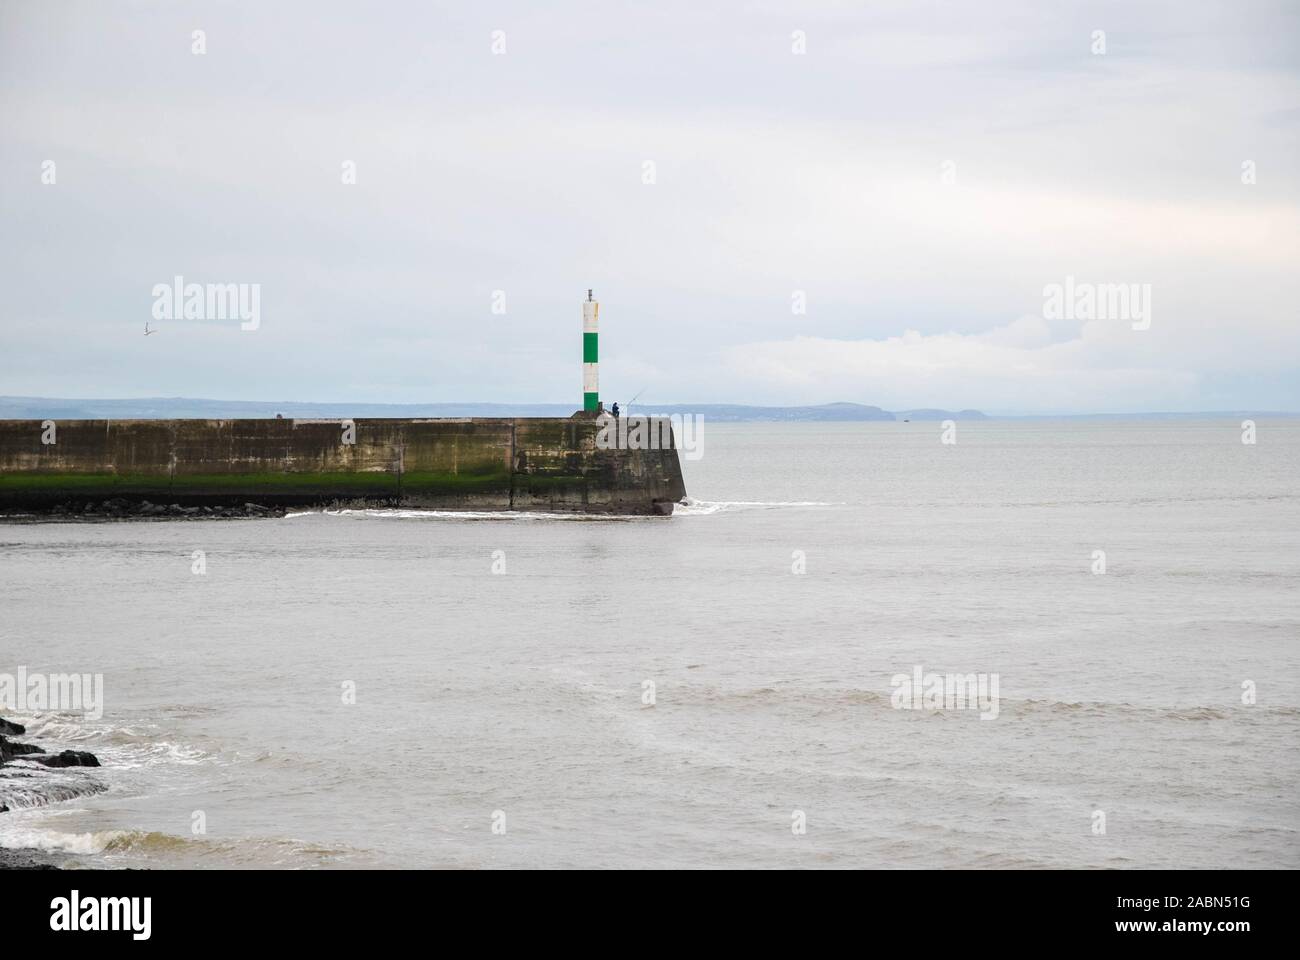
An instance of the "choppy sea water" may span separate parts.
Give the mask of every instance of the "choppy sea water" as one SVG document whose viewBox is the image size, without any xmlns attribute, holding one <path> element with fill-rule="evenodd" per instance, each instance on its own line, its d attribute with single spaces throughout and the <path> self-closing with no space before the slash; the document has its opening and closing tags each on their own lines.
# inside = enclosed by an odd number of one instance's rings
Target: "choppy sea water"
<svg viewBox="0 0 1300 960">
<path fill-rule="evenodd" d="M 1240 421 L 960 422 L 955 445 L 941 445 L 939 423 L 705 425 L 703 459 L 684 463 L 691 502 L 670 520 L 435 514 L 388 510 L 305 514 L 272 520 L 0 524 L 0 670 L 103 673 L 104 716 L 0 710 L 46 748 L 92 750 L 104 767 L 39 773 L 14 763 L 0 772 L 0 846 L 64 850 L 76 864 L 117 866 L 416 867 L 1300 867 L 1300 420 L 1259 419 L 1256 445 L 1242 445 Z M 983 721 L 976 709 L 895 709 L 891 677 L 924 672 L 998 675 L 998 717 Z"/>
</svg>

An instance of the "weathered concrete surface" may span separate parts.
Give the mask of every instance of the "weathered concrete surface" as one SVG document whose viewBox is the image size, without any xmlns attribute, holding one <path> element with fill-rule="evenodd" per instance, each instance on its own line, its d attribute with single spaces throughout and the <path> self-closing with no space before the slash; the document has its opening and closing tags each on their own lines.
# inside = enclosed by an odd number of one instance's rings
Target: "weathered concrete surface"
<svg viewBox="0 0 1300 960">
<path fill-rule="evenodd" d="M 596 448 L 597 423 L 590 420 L 550 418 L 493 419 L 223 420 L 54 420 L 54 443 L 42 443 L 48 421 L 0 420 L 0 510 L 39 510 L 119 499 L 198 506 L 257 504 L 281 506 L 363 503 L 464 510 L 533 510 L 633 514 L 667 513 L 685 494 L 677 449 L 611 450 Z M 345 443 L 346 423 L 353 424 L 352 443 Z"/>
</svg>

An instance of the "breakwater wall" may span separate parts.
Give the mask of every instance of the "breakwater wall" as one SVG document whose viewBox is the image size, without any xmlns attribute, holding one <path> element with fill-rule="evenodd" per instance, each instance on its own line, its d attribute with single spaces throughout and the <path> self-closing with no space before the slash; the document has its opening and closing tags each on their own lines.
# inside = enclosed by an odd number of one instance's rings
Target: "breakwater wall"
<svg viewBox="0 0 1300 960">
<path fill-rule="evenodd" d="M 202 506 L 257 504 L 269 506 L 348 505 L 373 504 L 456 510 L 521 510 L 629 514 L 667 514 L 685 494 L 677 449 L 601 449 L 596 440 L 600 427 L 594 419 L 576 418 L 130 420 L 0 420 L 0 510 L 44 510 L 111 500 Z"/>
</svg>

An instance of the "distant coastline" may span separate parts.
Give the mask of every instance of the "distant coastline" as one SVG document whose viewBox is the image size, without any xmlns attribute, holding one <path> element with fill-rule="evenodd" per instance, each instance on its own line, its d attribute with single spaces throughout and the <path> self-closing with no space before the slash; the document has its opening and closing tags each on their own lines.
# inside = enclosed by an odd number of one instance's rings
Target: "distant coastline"
<svg viewBox="0 0 1300 960">
<path fill-rule="evenodd" d="M 82 399 L 0 396 L 0 419 L 208 419 L 337 417 L 341 418 L 480 417 L 562 417 L 574 413 L 578 404 L 536 403 L 364 403 L 218 400 L 195 398 Z M 890 411 L 876 406 L 850 402 L 837 402 L 817 405 L 772 406 L 712 403 L 635 404 L 628 413 L 675 415 L 700 415 L 713 422 L 840 422 L 976 420 L 1149 419 L 1198 419 L 1222 417 L 1292 417 L 1300 414 L 1283 411 L 1223 411 L 1066 414 L 988 414 L 976 409 L 953 410 L 924 408 Z"/>
</svg>

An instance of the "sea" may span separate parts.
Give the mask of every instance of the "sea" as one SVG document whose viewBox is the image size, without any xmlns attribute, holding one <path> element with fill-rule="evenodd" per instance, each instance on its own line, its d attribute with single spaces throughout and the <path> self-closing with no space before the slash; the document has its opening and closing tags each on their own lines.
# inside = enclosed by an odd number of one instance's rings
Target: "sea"
<svg viewBox="0 0 1300 960">
<path fill-rule="evenodd" d="M 95 753 L 102 767 L 46 770 L 15 761 L 0 770 L 0 848 L 43 851 L 68 866 L 158 868 L 1300 868 L 1300 418 L 1218 419 L 1007 420 L 845 423 L 705 423 L 697 458 L 683 461 L 689 498 L 670 519 L 374 510 L 298 511 L 282 518 L 54 522 L 18 517 L 0 524 L 0 677 L 82 674 L 102 681 L 100 704 L 0 703 L 0 716 L 27 726 L 26 743 Z"/>
</svg>

